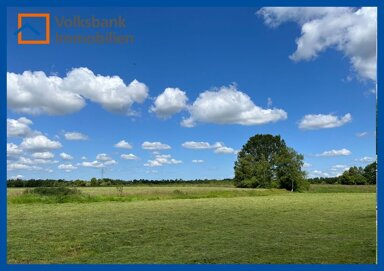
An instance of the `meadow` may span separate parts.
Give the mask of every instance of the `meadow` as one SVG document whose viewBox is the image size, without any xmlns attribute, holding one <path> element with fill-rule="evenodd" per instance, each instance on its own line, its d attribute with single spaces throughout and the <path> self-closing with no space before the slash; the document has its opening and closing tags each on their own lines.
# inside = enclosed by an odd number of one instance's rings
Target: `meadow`
<svg viewBox="0 0 384 271">
<path fill-rule="evenodd" d="M 95 187 L 78 188 L 82 193 L 67 197 L 42 196 L 25 193 L 23 188 L 9 188 L 8 192 L 7 263 L 376 263 L 376 186 L 311 185 L 310 191 L 303 193 L 292 193 L 285 190 L 271 189 L 241 189 L 228 186 L 191 186 L 181 186 Z"/>
</svg>

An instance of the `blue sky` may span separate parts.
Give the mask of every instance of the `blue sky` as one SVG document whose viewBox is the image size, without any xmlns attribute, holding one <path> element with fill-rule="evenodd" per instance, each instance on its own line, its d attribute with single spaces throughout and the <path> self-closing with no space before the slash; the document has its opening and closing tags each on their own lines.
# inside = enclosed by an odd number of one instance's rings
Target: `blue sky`
<svg viewBox="0 0 384 271">
<path fill-rule="evenodd" d="M 99 177 L 103 167 L 105 177 L 126 179 L 145 178 L 152 179 L 175 178 L 191 179 L 232 177 L 236 153 L 251 135 L 261 133 L 280 134 L 287 144 L 305 156 L 306 170 L 309 176 L 336 176 L 351 165 L 364 166 L 375 159 L 376 51 L 376 9 L 315 8 L 311 9 L 289 8 L 282 9 L 249 7 L 241 8 L 9 8 L 7 16 L 7 82 L 8 122 L 7 152 L 8 177 L 84 179 Z M 21 12 L 49 12 L 51 16 L 51 43 L 47 45 L 18 45 L 14 33 L 17 29 L 17 15 Z M 55 21 L 55 16 L 69 18 L 74 16 L 102 18 L 124 17 L 126 21 L 126 28 L 97 29 L 83 28 L 59 28 Z M 55 34 L 76 35 L 92 35 L 109 31 L 119 35 L 132 35 L 135 39 L 133 44 L 60 44 L 55 41 Z"/>
</svg>

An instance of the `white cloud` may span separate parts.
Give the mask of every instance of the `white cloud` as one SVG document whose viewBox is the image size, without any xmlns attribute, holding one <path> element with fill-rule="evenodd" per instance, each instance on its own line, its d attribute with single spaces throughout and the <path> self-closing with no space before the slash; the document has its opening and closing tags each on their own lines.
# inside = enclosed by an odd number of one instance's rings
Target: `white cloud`
<svg viewBox="0 0 384 271">
<path fill-rule="evenodd" d="M 101 106 L 109 111 L 115 112 L 130 113 L 132 104 L 136 102 L 139 103 L 143 102 L 148 96 L 148 89 L 146 85 L 136 80 L 127 85 L 123 81 L 119 76 L 109 76 L 95 75 L 92 71 L 87 68 L 73 68 L 64 78 L 56 76 L 47 76 L 43 71 L 26 71 L 21 74 L 7 72 L 7 102 L 9 107 L 15 111 L 36 115 L 40 114 L 61 115 L 73 113 L 78 111 L 84 107 L 86 98 L 101 105 Z"/>
<path fill-rule="evenodd" d="M 32 152 L 44 152 L 52 150 L 61 148 L 62 146 L 60 142 L 51 140 L 45 136 L 43 135 L 36 135 L 36 136 L 25 138 L 20 145 L 21 148 Z"/>
<path fill-rule="evenodd" d="M 110 165 L 114 165 L 118 163 L 116 161 L 112 159 L 113 160 L 109 160 L 105 162 L 104 161 L 104 165 L 109 166 Z"/>
<path fill-rule="evenodd" d="M 169 145 L 161 143 L 162 142 L 150 142 L 146 141 L 142 143 L 142 148 L 146 150 L 164 150 L 171 149 L 171 147 Z"/>
<path fill-rule="evenodd" d="M 129 143 L 124 140 L 121 140 L 121 141 L 115 144 L 114 146 L 117 148 L 127 149 L 131 149 L 132 147 Z"/>
<path fill-rule="evenodd" d="M 32 121 L 24 117 L 22 117 L 18 119 L 7 119 L 7 137 L 24 137 L 30 134 L 31 130 L 29 126 L 34 123 Z"/>
<path fill-rule="evenodd" d="M 60 157 L 64 160 L 71 160 L 74 158 L 72 156 L 66 153 L 62 152 L 61 154 L 60 152 Z"/>
<path fill-rule="evenodd" d="M 377 160 L 375 159 L 377 158 L 371 157 L 366 156 L 358 159 L 355 159 L 355 161 L 363 163 L 371 163 Z"/>
<path fill-rule="evenodd" d="M 104 153 L 100 153 L 102 154 L 98 154 L 97 153 L 96 160 L 101 161 L 110 161 L 113 159 L 106 154 Z"/>
<path fill-rule="evenodd" d="M 214 153 L 221 154 L 237 154 L 237 151 L 232 148 L 228 147 L 226 147 L 223 143 L 217 142 L 213 144 L 211 144 L 208 142 L 201 142 L 191 141 L 187 141 L 182 144 L 182 147 L 189 149 L 201 150 L 204 149 L 214 149 Z"/>
<path fill-rule="evenodd" d="M 120 156 L 122 159 L 129 160 L 137 160 L 139 159 L 136 155 L 132 154 L 123 154 Z"/>
<path fill-rule="evenodd" d="M 155 158 L 152 160 L 148 160 L 147 163 L 144 164 L 144 166 L 151 167 L 159 167 L 164 165 L 166 164 L 170 165 L 183 163 L 182 162 L 181 160 L 177 160 L 171 157 L 171 155 L 162 155 L 158 154 L 160 155 L 155 155 Z"/>
<path fill-rule="evenodd" d="M 337 165 L 333 165 L 331 168 L 332 171 L 335 171 L 340 173 L 341 171 L 341 173 L 344 172 L 344 171 L 349 169 L 349 166 L 340 164 L 335 164 Z"/>
<path fill-rule="evenodd" d="M 64 135 L 65 139 L 68 140 L 74 141 L 77 140 L 87 140 L 88 138 L 88 136 L 83 134 L 79 132 L 66 132 Z"/>
<path fill-rule="evenodd" d="M 72 165 L 73 164 L 61 164 L 58 166 L 58 170 L 59 169 L 63 170 L 67 172 L 71 172 L 73 170 L 77 169 L 77 167 Z"/>
<path fill-rule="evenodd" d="M 199 96 L 189 108 L 190 117 L 182 121 L 181 125 L 185 127 L 192 127 L 198 122 L 221 124 L 258 125 L 287 119 L 287 114 L 284 110 L 275 108 L 271 109 L 264 109 L 255 105 L 248 95 L 238 90 L 234 84 L 227 87 L 224 86 L 217 90 L 206 91 L 200 94 Z"/>
<path fill-rule="evenodd" d="M 92 71 L 83 67 L 74 69 L 68 73 L 66 78 L 64 79 L 62 87 L 80 95 L 94 102 L 99 103 L 107 110 L 113 112 L 130 113 L 132 103 L 140 103 L 144 102 L 148 95 L 148 89 L 146 85 L 134 79 L 130 84 L 126 85 L 122 79 L 118 76 L 109 76 L 95 75 Z"/>
<path fill-rule="evenodd" d="M 306 168 L 307 168 L 312 166 L 312 164 L 305 162 L 304 161 L 303 167 Z"/>
<path fill-rule="evenodd" d="M 90 162 L 85 161 L 79 164 L 80 165 L 84 167 L 102 168 L 106 166 L 104 164 L 100 162 L 95 160 L 96 161 Z"/>
<path fill-rule="evenodd" d="M 179 112 L 187 107 L 188 96 L 187 98 L 186 93 L 178 88 L 166 88 L 163 93 L 156 98 L 153 106 L 151 106 L 150 111 L 156 113 L 157 117 L 165 119 L 168 118 L 174 114 Z"/>
<path fill-rule="evenodd" d="M 204 163 L 204 160 L 196 159 L 191 161 L 193 162 L 191 163 Z"/>
<path fill-rule="evenodd" d="M 214 152 L 218 154 L 237 154 L 237 151 L 232 148 L 224 146 L 219 146 L 221 147 L 216 148 Z"/>
<path fill-rule="evenodd" d="M 21 148 L 20 147 L 13 143 L 7 143 L 7 157 L 16 157 L 22 153 L 23 152 Z"/>
<path fill-rule="evenodd" d="M 42 168 L 35 165 L 34 166 L 35 162 L 29 158 L 21 157 L 19 157 L 18 161 L 7 161 L 7 171 L 20 170 L 42 170 Z"/>
<path fill-rule="evenodd" d="M 276 27 L 285 22 L 292 21 L 298 23 L 301 27 L 301 36 L 296 40 L 297 46 L 297 50 L 289 57 L 295 61 L 315 59 L 319 54 L 329 48 L 333 48 L 341 52 L 348 57 L 353 68 L 361 78 L 371 79 L 376 82 L 376 47 L 377 25 L 377 7 L 350 8 L 336 7 L 267 7 L 259 10 L 257 13 L 264 18 L 265 23 L 272 27 Z"/>
<path fill-rule="evenodd" d="M 313 178 L 316 177 L 330 177 L 330 174 L 326 172 L 319 170 L 314 170 L 310 172 L 309 177 Z"/>
<path fill-rule="evenodd" d="M 305 115 L 299 123 L 299 128 L 305 130 L 311 130 L 329 128 L 333 128 L 343 126 L 343 125 L 352 121 L 352 117 L 350 113 L 348 113 L 342 117 L 338 117 L 334 115 L 330 114 L 326 115 L 320 114 L 314 115 L 308 114 L 310 115 Z"/>
<path fill-rule="evenodd" d="M 24 176 L 19 174 L 20 175 L 12 176 L 10 179 L 16 180 L 19 179 L 23 179 Z"/>
<path fill-rule="evenodd" d="M 349 150 L 344 148 L 343 149 L 337 150 L 324 151 L 323 153 L 319 154 L 315 155 L 321 157 L 326 157 L 343 156 L 347 156 L 352 154 L 353 153 Z"/>
<path fill-rule="evenodd" d="M 355 134 L 357 135 L 355 136 L 362 138 L 360 137 L 364 137 L 368 135 L 368 132 L 360 132 Z"/>
<path fill-rule="evenodd" d="M 45 152 L 37 152 L 32 154 L 32 157 L 38 159 L 51 159 L 55 156 L 54 155 L 52 152 L 48 152 L 49 151 Z"/>
<path fill-rule="evenodd" d="M 86 160 L 88 158 L 86 156 L 82 156 L 81 158 L 82 160 Z"/>
<path fill-rule="evenodd" d="M 26 71 L 21 74 L 11 73 L 7 72 L 7 102 L 9 107 L 15 111 L 18 112 L 36 115 L 45 113 L 51 115 L 60 115 L 72 113 L 78 111 L 84 107 L 85 103 L 84 99 L 79 94 L 72 92 L 68 89 L 63 89 L 63 79 L 56 76 L 46 76 L 45 72 L 38 71 L 36 72 Z"/>
<path fill-rule="evenodd" d="M 199 142 L 191 141 L 187 141 L 182 144 L 182 147 L 189 149 L 210 149 L 214 147 L 209 143 L 207 142 Z"/>
</svg>

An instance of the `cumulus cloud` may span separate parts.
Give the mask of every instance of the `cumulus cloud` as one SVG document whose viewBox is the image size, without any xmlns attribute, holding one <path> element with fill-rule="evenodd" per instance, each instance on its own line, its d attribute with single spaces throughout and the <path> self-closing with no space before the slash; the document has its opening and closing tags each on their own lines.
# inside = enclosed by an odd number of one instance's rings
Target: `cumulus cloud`
<svg viewBox="0 0 384 271">
<path fill-rule="evenodd" d="M 368 79 L 376 81 L 376 47 L 377 25 L 377 7 L 350 8 L 336 7 L 267 7 L 259 10 L 257 14 L 263 17 L 265 23 L 272 27 L 276 27 L 283 23 L 291 21 L 299 24 L 301 28 L 301 36 L 296 40 L 297 50 L 289 57 L 295 61 L 308 60 L 315 59 L 322 52 L 329 48 L 333 48 L 341 52 L 348 57 L 353 68 L 361 78 Z"/>
<path fill-rule="evenodd" d="M 67 172 L 71 172 L 73 170 L 77 169 L 77 167 L 71 164 L 61 164 L 58 166 L 58 170 L 59 169 L 63 170 Z"/>
<path fill-rule="evenodd" d="M 47 152 L 37 152 L 32 154 L 32 157 L 38 159 L 52 159 L 54 156 L 55 155 L 51 152 L 45 151 Z"/>
<path fill-rule="evenodd" d="M 287 118 L 287 114 L 284 110 L 275 108 L 271 109 L 264 109 L 255 105 L 248 95 L 238 90 L 234 84 L 227 87 L 225 85 L 217 90 L 211 90 L 203 92 L 199 96 L 189 108 L 190 117 L 182 121 L 181 125 L 185 127 L 191 127 L 195 126 L 197 122 L 221 124 L 257 125 L 284 120 Z"/>
<path fill-rule="evenodd" d="M 84 167 L 100 168 L 105 167 L 105 165 L 104 164 L 96 160 L 91 162 L 85 161 L 79 164 L 80 165 Z"/>
<path fill-rule="evenodd" d="M 171 147 L 169 145 L 161 143 L 162 142 L 150 142 L 146 141 L 142 143 L 142 148 L 146 150 L 164 150 L 171 149 Z"/>
<path fill-rule="evenodd" d="M 97 154 L 96 159 L 96 160 L 101 161 L 109 161 L 113 159 L 106 154 L 104 153 L 100 153 L 102 154 Z"/>
<path fill-rule="evenodd" d="M 315 156 L 322 157 L 326 157 L 343 156 L 347 156 L 352 154 L 353 153 L 349 150 L 344 148 L 343 149 L 337 150 L 324 151 L 323 153 L 319 154 L 318 154 Z"/>
<path fill-rule="evenodd" d="M 174 114 L 179 112 L 186 108 L 188 99 L 186 93 L 178 88 L 166 88 L 163 93 L 156 98 L 153 106 L 151 106 L 150 111 L 155 113 L 158 117 L 164 119 L 168 118 Z"/>
<path fill-rule="evenodd" d="M 211 143 L 205 142 L 187 141 L 182 144 L 182 147 L 189 149 L 210 149 L 214 147 L 210 144 Z"/>
<path fill-rule="evenodd" d="M 74 158 L 72 156 L 66 153 L 62 152 L 61 154 L 60 152 L 60 157 L 64 160 L 71 160 Z"/>
<path fill-rule="evenodd" d="M 129 160 L 137 160 L 139 159 L 136 155 L 132 154 L 123 154 L 120 156 L 122 159 Z"/>
<path fill-rule="evenodd" d="M 19 174 L 19 175 L 12 176 L 10 179 L 16 180 L 21 179 L 23 179 L 24 176 Z"/>
<path fill-rule="evenodd" d="M 312 166 L 312 164 L 305 162 L 304 161 L 303 167 L 306 168 L 307 168 Z"/>
<path fill-rule="evenodd" d="M 23 152 L 21 148 L 15 144 L 13 143 L 7 143 L 7 158 L 10 157 L 16 157 L 22 153 Z"/>
<path fill-rule="evenodd" d="M 88 138 L 88 136 L 83 134 L 79 132 L 66 132 L 64 135 L 65 139 L 68 140 L 74 141 L 77 140 L 87 140 Z"/>
<path fill-rule="evenodd" d="M 377 158 L 371 157 L 366 156 L 358 159 L 355 159 L 355 161 L 363 163 L 371 163 L 377 160 L 375 159 Z"/>
<path fill-rule="evenodd" d="M 22 117 L 18 119 L 7 119 L 7 137 L 24 137 L 30 134 L 31 130 L 29 126 L 33 124 L 33 122 L 25 117 Z"/>
<path fill-rule="evenodd" d="M 73 113 L 82 109 L 85 105 L 87 99 L 99 104 L 108 111 L 123 113 L 130 113 L 132 104 L 135 103 L 141 103 L 148 97 L 148 89 L 146 85 L 136 80 L 127 85 L 124 82 L 119 76 L 109 76 L 95 75 L 92 71 L 84 67 L 72 69 L 66 76 L 62 78 L 57 76 L 47 76 L 43 71 L 26 71 L 21 74 L 7 72 L 7 102 L 9 107 L 15 111 L 35 115 L 41 114 L 58 115 L 63 115 Z"/>
<path fill-rule="evenodd" d="M 132 147 L 129 143 L 124 140 L 121 140 L 121 141 L 115 144 L 114 146 L 117 148 L 127 149 L 131 149 Z"/>
<path fill-rule="evenodd" d="M 211 144 L 208 142 L 201 142 L 191 141 L 187 141 L 182 144 L 182 147 L 189 149 L 199 150 L 208 149 L 214 149 L 214 153 L 221 154 L 237 154 L 237 151 L 232 148 L 226 146 L 222 143 L 221 142 L 217 142 L 213 144 Z"/>
<path fill-rule="evenodd" d="M 132 103 L 140 103 L 144 102 L 148 95 L 148 89 L 146 85 L 134 79 L 130 84 L 126 85 L 122 79 L 118 76 L 109 76 L 95 75 L 90 69 L 82 67 L 74 69 L 69 72 L 63 82 L 63 88 L 68 89 L 94 102 L 101 104 L 102 107 L 111 112 L 130 113 Z"/>
<path fill-rule="evenodd" d="M 224 146 L 219 146 L 221 147 L 216 148 L 214 152 L 218 154 L 237 154 L 237 151 L 232 148 Z"/>
<path fill-rule="evenodd" d="M 147 163 L 144 164 L 144 166 L 151 167 L 159 167 L 168 164 L 168 165 L 179 164 L 183 162 L 181 160 L 177 160 L 171 157 L 171 155 L 167 154 L 169 155 L 162 154 L 164 155 L 159 154 L 154 156 L 156 157 L 152 160 L 148 160 Z"/>
<path fill-rule="evenodd" d="M 343 125 L 352 121 L 352 117 L 350 113 L 348 113 L 341 117 L 336 116 L 332 114 L 325 115 L 321 114 L 314 115 L 308 114 L 310 115 L 305 115 L 299 123 L 299 128 L 305 130 L 313 130 L 318 129 L 333 128 L 343 126 Z"/>
<path fill-rule="evenodd" d="M 309 177 L 313 178 L 316 177 L 331 177 L 330 174 L 324 171 L 318 170 L 314 170 L 310 172 Z"/>
<path fill-rule="evenodd" d="M 84 107 L 85 103 L 84 99 L 79 94 L 72 92 L 68 89 L 63 89 L 63 79 L 56 76 L 47 76 L 44 72 L 40 71 L 33 72 L 29 71 L 26 71 L 21 74 L 7 72 L 7 103 L 10 108 L 17 112 L 35 115 L 41 114 L 58 115 L 62 115 L 72 113 L 78 111 Z"/>
<path fill-rule="evenodd" d="M 43 152 L 50 151 L 52 150 L 61 148 L 62 146 L 60 142 L 51 140 L 45 136 L 43 135 L 37 135 L 32 137 L 24 138 L 20 146 L 23 149 L 32 152 Z"/>
<path fill-rule="evenodd" d="M 193 161 L 192 159 L 192 163 L 204 163 L 204 160 L 198 159 L 194 159 Z"/>
</svg>

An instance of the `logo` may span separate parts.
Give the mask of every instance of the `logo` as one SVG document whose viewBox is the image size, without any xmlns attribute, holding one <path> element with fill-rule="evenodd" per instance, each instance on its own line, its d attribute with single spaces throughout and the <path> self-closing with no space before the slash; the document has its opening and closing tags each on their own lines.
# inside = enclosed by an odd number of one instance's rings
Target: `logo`
<svg viewBox="0 0 384 271">
<path fill-rule="evenodd" d="M 18 30 L 14 33 L 18 35 L 17 36 L 18 44 L 50 44 L 50 13 L 18 13 Z"/>
</svg>

